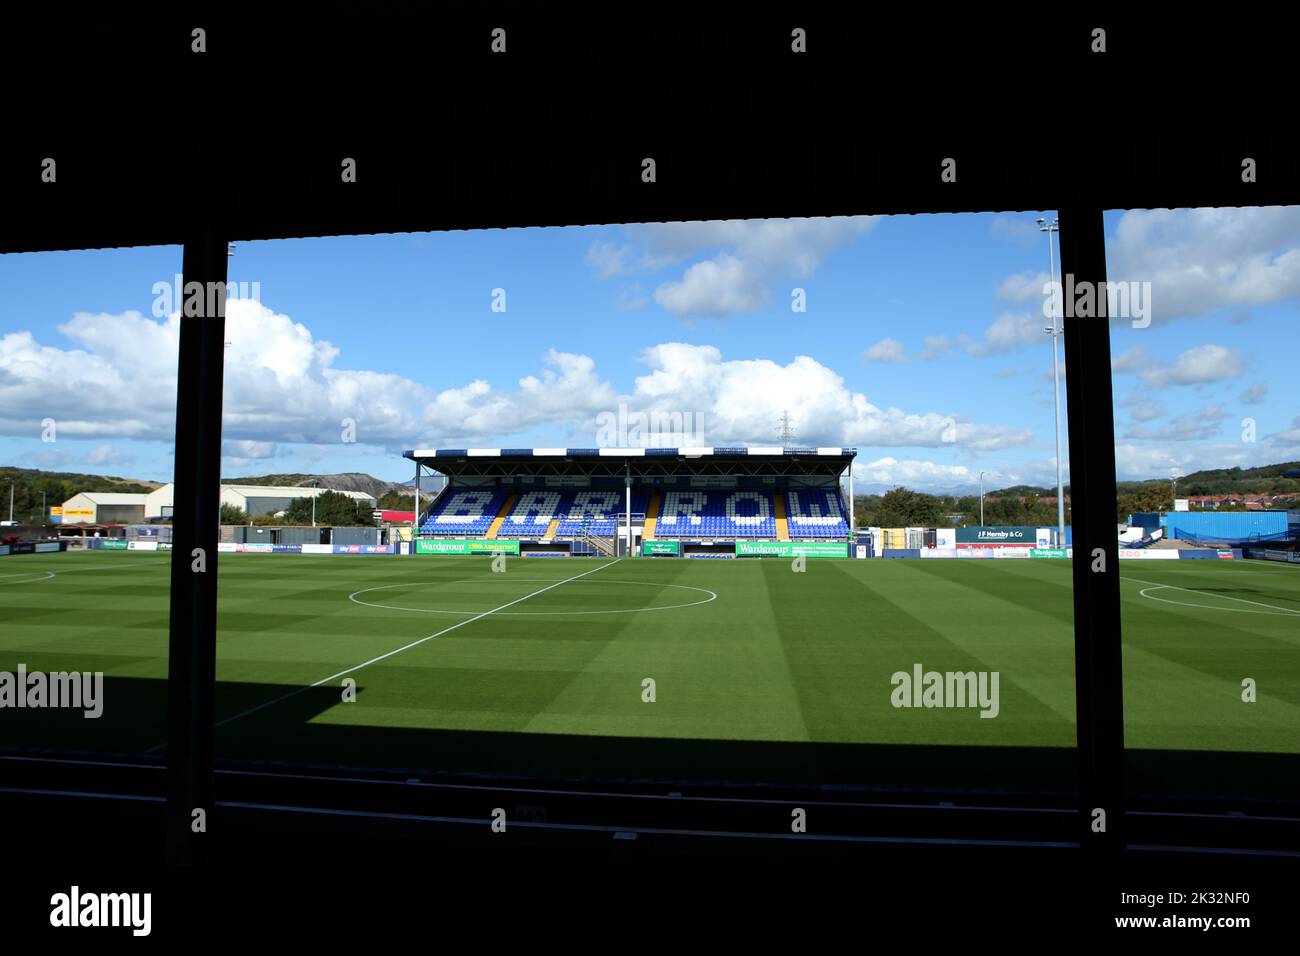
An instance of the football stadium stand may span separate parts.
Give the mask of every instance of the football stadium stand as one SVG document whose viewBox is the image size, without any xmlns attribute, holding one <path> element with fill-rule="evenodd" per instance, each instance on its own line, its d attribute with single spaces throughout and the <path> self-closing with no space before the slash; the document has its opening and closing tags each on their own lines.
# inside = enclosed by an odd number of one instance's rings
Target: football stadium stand
<svg viewBox="0 0 1300 956">
<path fill-rule="evenodd" d="M 449 486 L 436 501 L 437 508 L 432 509 L 421 526 L 421 534 L 443 534 L 467 536 L 484 536 L 510 496 L 509 488 L 476 488 L 459 490 Z"/>
<path fill-rule="evenodd" d="M 716 539 L 744 538 L 777 539 L 772 493 L 755 491 L 713 492 L 693 491 L 670 491 L 665 494 L 656 525 L 656 534 L 662 538 L 694 537 Z"/>
<path fill-rule="evenodd" d="M 847 478 L 856 449 L 753 447 L 748 448 L 620 449 L 439 449 L 406 451 L 405 456 L 417 464 L 417 478 L 427 470 L 447 478 L 444 489 L 420 510 L 416 523 L 419 538 L 503 540 L 521 553 L 553 555 L 627 552 L 643 542 L 669 541 L 664 552 L 711 557 L 738 553 L 736 542 L 848 541 L 853 532 L 840 481 Z M 490 545 L 473 545 L 473 551 L 489 551 Z"/>
<path fill-rule="evenodd" d="M 837 488 L 791 491 L 786 494 L 787 520 L 790 538 L 823 538 L 848 536 L 849 528 L 842 501 Z"/>
</svg>

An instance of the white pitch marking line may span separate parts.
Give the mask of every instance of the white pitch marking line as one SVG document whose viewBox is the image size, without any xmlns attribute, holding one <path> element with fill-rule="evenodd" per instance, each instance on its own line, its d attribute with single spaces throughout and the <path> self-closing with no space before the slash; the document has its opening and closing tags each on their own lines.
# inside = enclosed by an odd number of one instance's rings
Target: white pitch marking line
<svg viewBox="0 0 1300 956">
<path fill-rule="evenodd" d="M 29 580 L 39 581 L 50 580 L 54 578 L 54 573 L 50 571 L 34 570 L 7 575 L 0 576 L 0 580 L 10 580 L 16 578 L 25 578 Z M 46 575 L 46 577 L 33 577 L 42 574 Z"/>
<path fill-rule="evenodd" d="M 610 563 L 554 583 L 546 587 L 460 622 L 413 642 L 295 690 L 287 694 L 234 715 L 216 723 L 213 727 L 219 727 L 238 719 L 359 670 L 436 638 L 567 583 L 605 569 L 618 563 L 623 559 L 617 559 Z M 161 749 L 166 744 L 161 744 L 146 752 L 151 752 Z"/>
<path fill-rule="evenodd" d="M 694 607 L 709 603 L 717 599 L 717 594 L 709 589 L 658 582 L 639 582 L 602 579 L 607 583 L 655 587 L 667 587 L 697 591 L 709 595 L 707 599 L 684 604 L 625 609 L 601 610 L 596 611 L 508 612 L 498 615 L 508 617 L 522 616 L 591 615 L 626 613 L 637 613 Z M 349 600 L 359 606 L 408 612 L 431 614 L 472 615 L 478 612 L 438 609 L 412 608 L 379 604 L 356 599 L 357 595 L 373 591 L 405 587 L 421 587 L 423 582 L 372 587 L 356 591 L 349 595 Z M 546 579 L 521 579 L 526 583 L 542 583 Z"/>
<path fill-rule="evenodd" d="M 1204 596 L 1212 596 L 1254 605 L 1282 612 L 1286 615 L 1300 616 L 1300 610 L 1267 604 L 1260 602 L 1223 595 L 1204 592 L 1193 589 L 1121 576 L 1121 579 L 1151 586 L 1141 590 L 1140 595 L 1156 601 L 1163 600 L 1146 594 L 1147 590 L 1162 588 L 1179 590 Z M 1191 605 L 1184 604 L 1180 606 L 1199 607 L 1207 609 L 1232 611 L 1241 609 L 1218 608 L 1208 605 Z M 1180 602 L 1167 601 L 1166 603 L 1180 604 Z"/>
</svg>

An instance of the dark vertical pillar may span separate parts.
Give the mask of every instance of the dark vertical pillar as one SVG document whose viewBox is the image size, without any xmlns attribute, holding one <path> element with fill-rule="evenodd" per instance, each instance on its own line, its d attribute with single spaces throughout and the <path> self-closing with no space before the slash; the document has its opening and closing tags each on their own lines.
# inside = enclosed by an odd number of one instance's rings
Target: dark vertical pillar
<svg viewBox="0 0 1300 956">
<path fill-rule="evenodd" d="M 1093 299 L 1100 300 L 1100 316 L 1074 317 L 1068 297 L 1065 303 L 1064 333 L 1068 423 L 1075 630 L 1077 729 L 1080 789 L 1079 837 L 1085 848 L 1105 853 L 1124 846 L 1123 727 L 1123 699 L 1113 406 L 1109 325 L 1104 294 Z M 1071 276 L 1075 287 L 1086 282 L 1101 290 L 1106 279 L 1105 244 L 1102 208 L 1082 205 L 1059 210 L 1062 281 L 1068 295 Z M 1096 831 L 1095 810 L 1105 812 L 1105 832 Z"/>
<path fill-rule="evenodd" d="M 174 484 L 175 488 L 170 603 L 166 828 L 168 865 L 186 866 L 204 863 L 209 833 L 195 832 L 194 810 L 203 810 L 209 830 L 212 822 L 213 708 L 215 685 L 220 458 L 225 330 L 225 288 L 228 246 L 224 239 L 205 233 L 186 241 L 183 256 L 184 287 L 179 352 Z"/>
</svg>

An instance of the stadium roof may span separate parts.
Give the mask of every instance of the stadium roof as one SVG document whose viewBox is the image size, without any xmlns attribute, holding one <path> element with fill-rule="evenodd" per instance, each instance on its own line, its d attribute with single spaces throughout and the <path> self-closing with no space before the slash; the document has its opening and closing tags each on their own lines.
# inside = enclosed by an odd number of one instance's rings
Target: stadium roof
<svg viewBox="0 0 1300 956">
<path fill-rule="evenodd" d="M 760 457 L 835 457 L 850 459 L 856 456 L 856 449 L 839 447 L 789 448 L 778 446 L 754 446 L 750 447 L 616 448 L 476 448 L 407 450 L 402 454 L 409 459 L 491 457 L 646 457 L 653 456 L 697 458 L 714 456 L 721 457 L 753 456 Z"/>
<path fill-rule="evenodd" d="M 779 446 L 754 446 L 750 447 L 610 448 L 474 448 L 420 449 L 404 451 L 404 457 L 449 476 L 496 478 L 519 476 L 571 476 L 614 477 L 628 473 L 637 477 L 678 475 L 753 476 L 809 476 L 828 479 L 845 471 L 857 453 L 857 449 L 840 447 L 790 448 Z"/>
</svg>

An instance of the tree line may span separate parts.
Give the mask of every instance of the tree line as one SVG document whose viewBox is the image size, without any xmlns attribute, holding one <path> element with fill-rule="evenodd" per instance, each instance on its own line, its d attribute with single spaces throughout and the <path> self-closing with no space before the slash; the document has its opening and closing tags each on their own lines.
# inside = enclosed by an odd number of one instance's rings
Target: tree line
<svg viewBox="0 0 1300 956">
<path fill-rule="evenodd" d="M 374 524 L 373 509 L 369 504 L 335 491 L 325 491 L 315 498 L 315 525 L 334 527 L 363 526 Z M 308 497 L 294 499 L 280 516 L 272 514 L 254 516 L 251 520 L 244 510 L 229 504 L 222 504 L 220 510 L 220 523 L 224 525 L 285 526 L 311 526 L 313 517 L 313 499 Z"/>
</svg>

